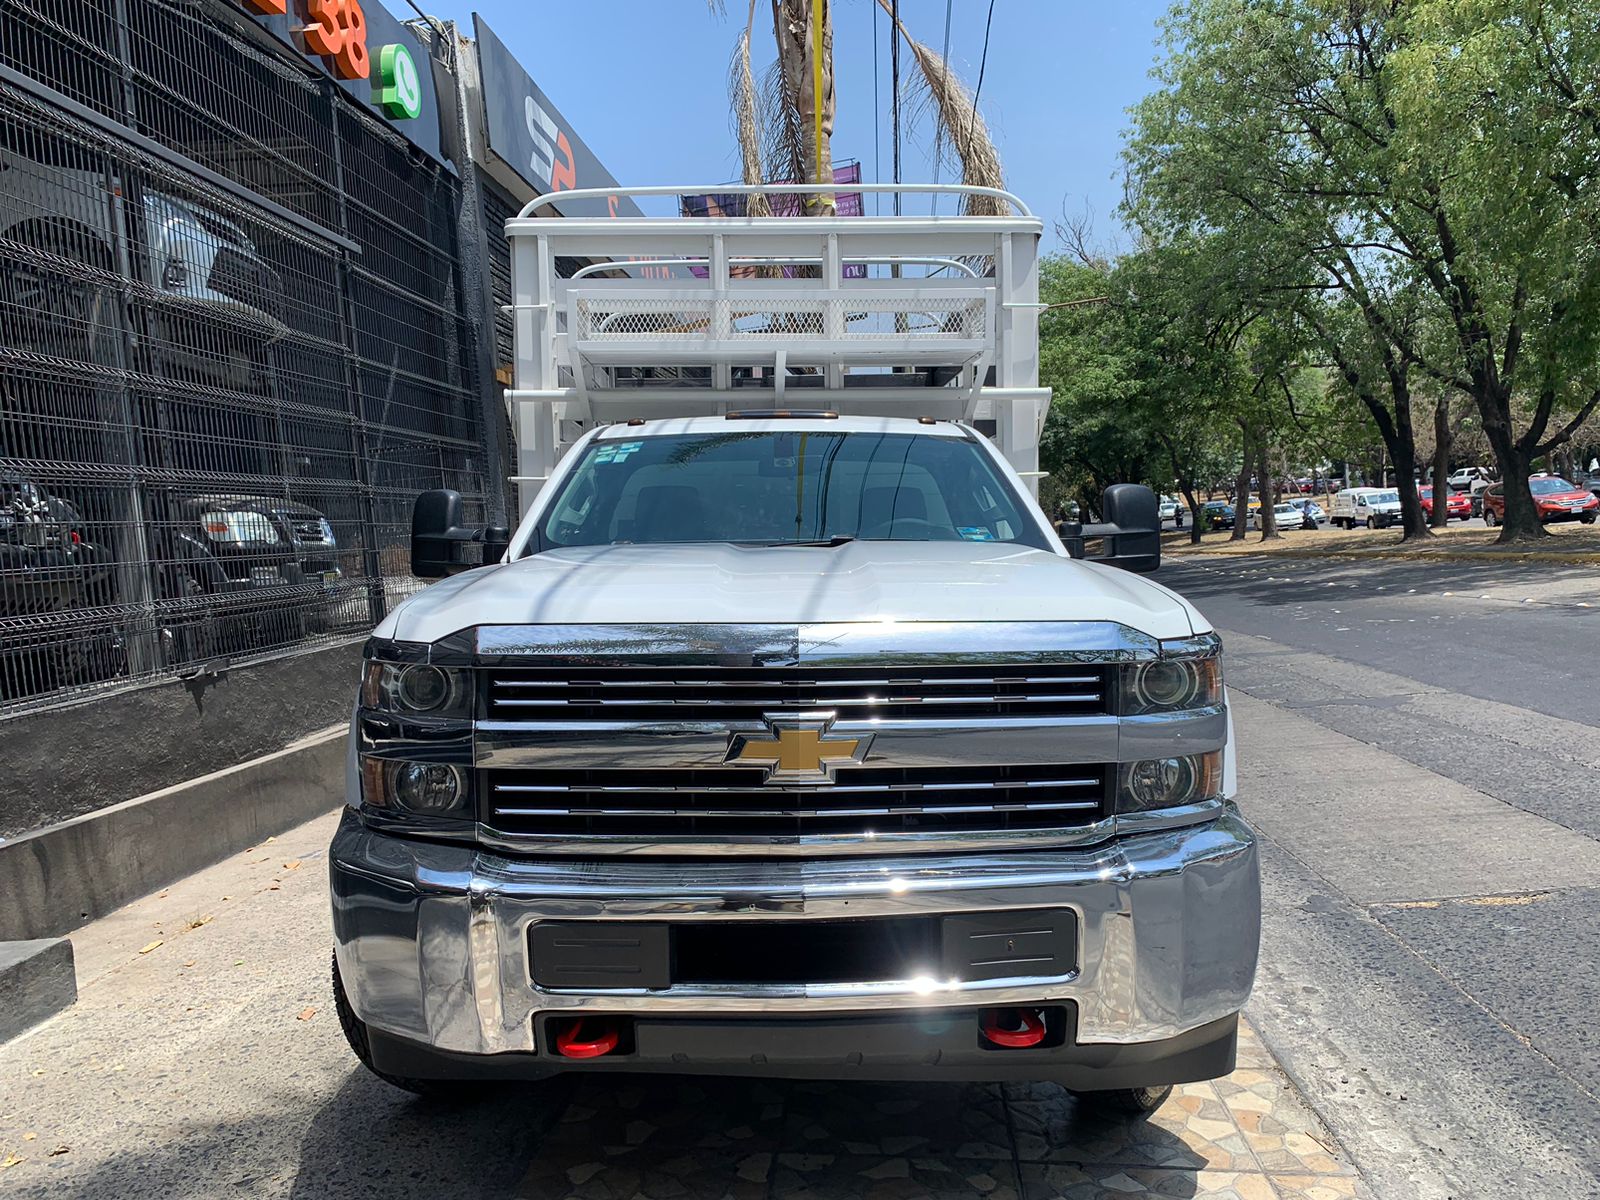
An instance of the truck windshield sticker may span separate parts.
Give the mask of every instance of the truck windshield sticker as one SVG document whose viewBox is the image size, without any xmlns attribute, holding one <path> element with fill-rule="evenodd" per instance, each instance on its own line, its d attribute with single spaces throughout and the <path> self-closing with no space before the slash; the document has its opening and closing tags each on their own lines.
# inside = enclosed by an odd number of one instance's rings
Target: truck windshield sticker
<svg viewBox="0 0 1600 1200">
<path fill-rule="evenodd" d="M 975 541 L 994 541 L 994 535 L 987 527 L 961 527 L 957 530 L 963 539 Z"/>
<path fill-rule="evenodd" d="M 599 464 L 615 462 L 620 463 L 626 461 L 628 457 L 641 449 L 643 445 L 643 441 L 636 441 L 603 446 L 596 453 L 595 462 Z"/>
</svg>

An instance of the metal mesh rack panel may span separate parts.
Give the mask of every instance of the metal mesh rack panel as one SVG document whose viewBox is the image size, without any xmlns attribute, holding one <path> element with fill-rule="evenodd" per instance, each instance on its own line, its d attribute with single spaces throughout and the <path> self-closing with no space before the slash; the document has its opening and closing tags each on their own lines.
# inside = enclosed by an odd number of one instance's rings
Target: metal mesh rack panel
<svg viewBox="0 0 1600 1200">
<path fill-rule="evenodd" d="M 456 487 L 476 517 L 486 491 L 475 349 L 464 313 L 456 240 L 457 180 L 325 80 L 241 36 L 226 6 L 184 0 L 0 0 L 0 64 L 41 86 L 0 85 L 0 715 L 79 698 L 103 689 L 353 638 L 414 587 L 407 560 L 411 500 L 426 487 Z M 225 190 L 178 163 L 140 150 L 125 128 L 249 190 Z M 111 121 L 90 122 L 54 100 L 57 94 Z"/>
</svg>

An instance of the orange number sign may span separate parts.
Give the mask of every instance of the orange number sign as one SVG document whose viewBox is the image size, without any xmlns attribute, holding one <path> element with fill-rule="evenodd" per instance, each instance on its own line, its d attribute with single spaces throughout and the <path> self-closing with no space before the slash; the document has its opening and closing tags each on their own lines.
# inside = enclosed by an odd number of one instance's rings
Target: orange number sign
<svg viewBox="0 0 1600 1200">
<path fill-rule="evenodd" d="M 340 78 L 349 79 L 368 78 L 370 71 L 370 58 L 367 45 L 367 28 L 360 0 L 302 0 L 303 15 L 307 23 L 301 31 L 308 53 L 332 59 L 334 71 Z"/>
</svg>

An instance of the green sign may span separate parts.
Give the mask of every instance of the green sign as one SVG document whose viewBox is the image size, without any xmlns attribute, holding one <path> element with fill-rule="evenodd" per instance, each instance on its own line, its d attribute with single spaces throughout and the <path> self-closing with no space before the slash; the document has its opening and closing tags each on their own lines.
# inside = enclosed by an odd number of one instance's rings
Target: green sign
<svg viewBox="0 0 1600 1200">
<path fill-rule="evenodd" d="M 415 63 L 408 49 L 403 44 L 393 43 L 382 47 L 376 63 L 373 92 L 374 103 L 380 105 L 388 116 L 394 119 L 415 119 L 421 112 L 421 88 Z"/>
</svg>

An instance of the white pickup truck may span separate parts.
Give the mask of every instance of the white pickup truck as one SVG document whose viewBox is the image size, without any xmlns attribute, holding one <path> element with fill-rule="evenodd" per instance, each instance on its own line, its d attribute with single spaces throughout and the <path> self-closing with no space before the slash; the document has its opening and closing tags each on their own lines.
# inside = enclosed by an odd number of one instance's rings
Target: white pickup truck
<svg viewBox="0 0 1600 1200">
<path fill-rule="evenodd" d="M 1120 484 L 1105 499 L 1107 566 L 1058 538 L 1033 499 L 1027 469 L 1043 410 L 998 411 L 1035 400 L 1037 220 L 1008 217 L 517 220 L 518 384 L 525 511 L 514 533 L 465 525 L 459 496 L 438 491 L 419 498 L 413 529 L 413 570 L 447 578 L 401 603 L 371 635 L 352 729 L 348 806 L 331 847 L 336 1003 L 353 1050 L 384 1079 L 419 1092 L 571 1071 L 652 1071 L 865 1079 L 1052 1080 L 1131 1114 L 1153 1110 L 1173 1083 L 1227 1074 L 1258 954 L 1259 894 L 1255 838 L 1236 807 L 1235 759 L 1217 634 L 1184 598 L 1134 573 L 1160 561 L 1153 494 Z M 908 267 L 932 259 L 975 264 L 956 286 L 891 275 L 846 280 L 842 261 Z M 710 267 L 669 282 L 581 274 L 585 257 Z M 934 335 L 907 345 L 936 288 L 945 314 L 977 298 L 982 328 L 933 317 Z M 848 353 L 859 311 L 889 316 L 862 351 L 873 373 Z M 812 263 L 812 276 L 743 275 L 748 260 Z M 581 325 L 622 312 L 632 336 L 609 344 Z M 781 388 L 831 407 L 771 405 Z M 708 367 L 681 386 L 659 382 L 679 366 Z"/>
</svg>

